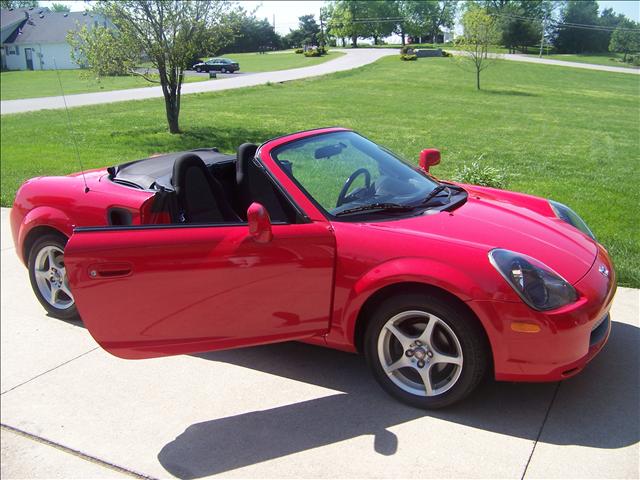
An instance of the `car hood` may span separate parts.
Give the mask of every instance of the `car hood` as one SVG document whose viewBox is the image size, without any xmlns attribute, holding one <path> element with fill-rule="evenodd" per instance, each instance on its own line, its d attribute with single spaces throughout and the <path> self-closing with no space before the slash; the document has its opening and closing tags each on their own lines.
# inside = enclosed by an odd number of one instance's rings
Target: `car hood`
<svg viewBox="0 0 640 480">
<path fill-rule="evenodd" d="M 473 192 L 462 206 L 450 212 L 444 211 L 432 214 L 428 211 L 421 215 L 393 221 L 370 223 L 371 228 L 389 233 L 450 244 L 476 248 L 486 252 L 494 248 L 503 248 L 528 255 L 542 262 L 561 275 L 570 283 L 575 283 L 587 273 L 595 260 L 597 253 L 597 246 L 594 241 L 573 227 L 554 217 L 549 217 L 513 202 L 513 196 L 507 201 L 498 199 L 494 196 Z M 424 242 L 414 242 L 418 247 L 424 250 Z"/>
</svg>

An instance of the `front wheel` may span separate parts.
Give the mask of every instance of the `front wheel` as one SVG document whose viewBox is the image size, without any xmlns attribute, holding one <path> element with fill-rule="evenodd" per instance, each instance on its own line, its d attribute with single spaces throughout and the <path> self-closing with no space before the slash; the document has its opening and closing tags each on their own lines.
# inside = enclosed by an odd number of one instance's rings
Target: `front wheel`
<svg viewBox="0 0 640 480">
<path fill-rule="evenodd" d="M 488 361 L 488 350 L 483 332 L 476 319 L 459 306 L 451 304 L 437 296 L 417 294 L 405 294 L 388 299 L 375 312 L 366 331 L 364 348 L 367 361 L 376 379 L 386 391 L 403 402 L 419 408 L 430 409 L 441 408 L 462 400 L 476 387 L 486 372 Z"/>
<path fill-rule="evenodd" d="M 73 296 L 69 288 L 64 261 L 64 248 L 66 244 L 66 238 L 60 235 L 48 234 L 39 238 L 32 247 L 29 254 L 28 265 L 29 275 L 32 288 L 38 300 L 51 316 L 65 320 L 79 318 Z"/>
</svg>

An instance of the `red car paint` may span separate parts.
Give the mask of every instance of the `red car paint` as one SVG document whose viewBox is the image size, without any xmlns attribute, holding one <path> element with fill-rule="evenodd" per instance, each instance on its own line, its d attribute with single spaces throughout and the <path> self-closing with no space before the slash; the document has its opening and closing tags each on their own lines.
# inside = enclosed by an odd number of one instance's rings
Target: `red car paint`
<svg viewBox="0 0 640 480">
<path fill-rule="evenodd" d="M 410 285 L 442 289 L 466 304 L 480 321 L 490 342 L 495 376 L 497 380 L 552 381 L 577 373 L 604 345 L 609 333 L 590 345 L 591 329 L 608 313 L 615 290 L 615 275 L 606 251 L 591 238 L 556 217 L 545 198 L 463 184 L 469 195 L 466 203 L 454 211 L 379 222 L 345 222 L 329 220 L 270 157 L 272 149 L 300 138 L 345 129 L 323 129 L 289 135 L 269 141 L 259 149 L 260 161 L 311 221 L 302 224 L 272 225 L 272 239 L 260 242 L 246 224 L 201 226 L 181 225 L 138 226 L 143 222 L 141 207 L 154 193 L 113 184 L 103 169 L 85 173 L 89 191 L 85 194 L 82 176 L 43 177 L 27 181 L 19 190 L 11 216 L 12 231 L 19 255 L 25 263 L 28 244 L 44 228 L 54 228 L 71 238 L 65 250 L 65 262 L 76 304 L 89 331 L 103 348 L 122 358 L 142 358 L 247 346 L 290 340 L 300 340 L 348 351 L 357 351 L 365 307 L 390 288 L 404 288 Z M 498 247 L 524 253 L 549 265 L 575 287 L 579 295 L 578 301 L 553 311 L 539 312 L 527 306 L 488 261 L 487 252 Z M 73 233 L 74 226 L 107 226 L 107 210 L 116 206 L 131 212 L 133 226 L 87 229 Z M 535 333 L 512 331 L 511 322 L 536 324 L 541 330 Z M 606 277 L 598 271 L 602 265 L 612 273 Z"/>
</svg>

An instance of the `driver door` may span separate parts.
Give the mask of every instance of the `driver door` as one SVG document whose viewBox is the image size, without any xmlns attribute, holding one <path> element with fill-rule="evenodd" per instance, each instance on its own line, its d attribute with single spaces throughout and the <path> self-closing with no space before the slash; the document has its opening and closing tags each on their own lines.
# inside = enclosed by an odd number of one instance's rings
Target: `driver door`
<svg viewBox="0 0 640 480">
<path fill-rule="evenodd" d="M 269 243 L 258 243 L 250 236 L 247 225 L 186 225 L 79 228 L 75 230 L 65 249 L 65 263 L 71 289 L 84 324 L 102 348 L 121 358 L 144 358 L 225 349 L 305 338 L 326 333 L 329 327 L 335 248 L 334 235 L 323 221 L 303 224 L 272 225 L 273 237 Z"/>
</svg>

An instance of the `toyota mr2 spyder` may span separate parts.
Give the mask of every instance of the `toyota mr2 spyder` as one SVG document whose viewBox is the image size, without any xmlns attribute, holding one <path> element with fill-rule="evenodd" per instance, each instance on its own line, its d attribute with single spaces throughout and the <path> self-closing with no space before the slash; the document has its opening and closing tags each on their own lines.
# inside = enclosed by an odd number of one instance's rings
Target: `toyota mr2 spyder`
<svg viewBox="0 0 640 480">
<path fill-rule="evenodd" d="M 387 392 L 404 402 L 423 408 L 440 408 L 466 397 L 487 374 L 500 381 L 558 381 L 576 374 L 603 348 L 611 329 L 609 311 L 616 288 L 615 274 L 609 255 L 577 213 L 561 203 L 525 194 L 440 180 L 428 171 L 441 160 L 437 149 L 422 150 L 418 168 L 348 128 L 327 128 L 289 134 L 258 145 L 242 144 L 233 156 L 208 148 L 156 156 L 107 168 L 63 176 L 33 178 L 20 187 L 10 216 L 17 253 L 27 268 L 35 295 L 50 315 L 65 319 L 79 317 L 100 346 L 117 357 L 137 359 L 243 347 L 296 340 L 364 355 L 375 378 Z"/>
</svg>

